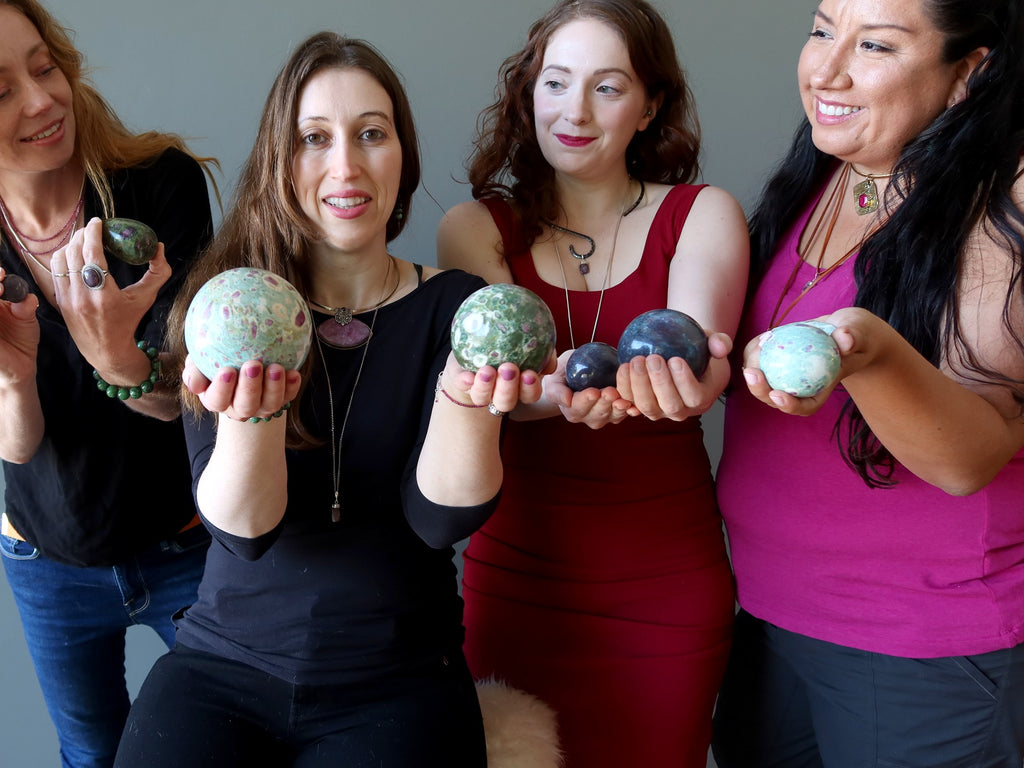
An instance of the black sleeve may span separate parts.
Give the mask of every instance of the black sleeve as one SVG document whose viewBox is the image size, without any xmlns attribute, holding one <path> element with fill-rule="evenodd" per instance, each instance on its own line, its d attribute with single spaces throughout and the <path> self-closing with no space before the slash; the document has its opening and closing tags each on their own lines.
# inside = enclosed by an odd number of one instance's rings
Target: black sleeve
<svg viewBox="0 0 1024 768">
<path fill-rule="evenodd" d="M 137 336 L 157 346 L 163 345 L 168 311 L 189 269 L 201 251 L 206 248 L 212 238 L 213 224 L 205 174 L 197 161 L 180 150 L 172 149 L 165 151 L 152 165 L 132 170 L 130 179 L 126 179 L 124 192 L 133 196 L 132 216 L 153 228 L 165 248 L 165 255 L 173 273 L 159 292 L 153 307 L 143 320 Z M 115 178 L 113 182 L 116 187 L 119 180 Z"/>
<path fill-rule="evenodd" d="M 479 505 L 464 507 L 455 507 L 437 504 L 429 500 L 423 495 L 416 479 L 416 469 L 425 438 L 434 400 L 434 385 L 437 373 L 444 369 L 450 350 L 450 329 L 451 317 L 441 324 L 441 332 L 437 342 L 437 347 L 426 377 L 430 388 L 424 393 L 423 416 L 418 442 L 406 467 L 402 487 L 402 500 L 406 520 L 417 536 L 434 549 L 444 549 L 467 537 L 481 526 L 496 509 L 501 491 L 490 500 Z M 460 297 L 455 303 L 455 308 L 469 295 L 486 284 L 481 280 L 466 280 Z"/>
</svg>

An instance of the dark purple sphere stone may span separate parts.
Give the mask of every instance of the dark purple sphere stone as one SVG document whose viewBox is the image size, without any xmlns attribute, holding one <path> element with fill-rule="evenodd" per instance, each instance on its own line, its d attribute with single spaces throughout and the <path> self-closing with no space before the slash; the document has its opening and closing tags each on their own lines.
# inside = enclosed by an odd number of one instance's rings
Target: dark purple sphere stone
<svg viewBox="0 0 1024 768">
<path fill-rule="evenodd" d="M 615 385 L 619 362 L 616 348 L 602 342 L 590 342 L 582 345 L 571 353 L 566 365 L 566 382 L 570 389 L 577 392 L 587 388 L 602 388 Z"/>
<path fill-rule="evenodd" d="M 684 313 L 670 309 L 654 309 L 635 317 L 623 332 L 618 345 L 618 361 L 623 364 L 637 356 L 660 355 L 667 360 L 673 357 L 680 357 L 685 360 L 697 378 L 701 377 L 707 368 L 710 357 L 706 334 L 699 324 L 692 318 Z"/>
</svg>

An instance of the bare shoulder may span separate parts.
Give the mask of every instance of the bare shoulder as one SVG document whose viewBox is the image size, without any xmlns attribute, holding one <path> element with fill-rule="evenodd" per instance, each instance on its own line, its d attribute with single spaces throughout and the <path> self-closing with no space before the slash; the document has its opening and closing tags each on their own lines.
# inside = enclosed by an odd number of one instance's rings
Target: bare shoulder
<svg viewBox="0 0 1024 768">
<path fill-rule="evenodd" d="M 736 198 L 729 192 L 721 188 L 713 186 L 708 186 L 699 191 L 691 210 L 691 216 L 717 218 L 721 220 L 726 220 L 731 223 L 740 222 L 745 226 L 745 218 L 742 208 Z"/>
<path fill-rule="evenodd" d="M 745 262 L 749 252 L 749 241 L 747 224 L 743 210 L 735 197 L 725 190 L 714 186 L 709 186 L 702 189 L 697 196 L 684 225 L 678 245 L 680 250 L 696 248 L 713 248 L 723 255 L 732 254 L 740 258 Z"/>
<path fill-rule="evenodd" d="M 1020 271 L 1019 258 L 1012 253 L 1010 243 L 1004 235 L 995 231 L 990 222 L 980 222 L 964 246 L 964 266 L 959 278 L 960 330 L 968 347 L 982 365 L 1018 380 L 1024 380 L 1024 360 L 1020 353 L 1019 339 L 1024 337 L 1024 299 L 1019 288 Z M 965 385 L 977 391 L 996 405 L 1005 414 L 1019 414 L 1019 407 L 1006 387 L 987 382 L 981 377 L 972 374 L 970 364 L 955 347 L 947 348 L 944 364 L 962 379 Z M 1020 210 L 1024 210 L 1024 176 L 1018 175 L 1012 191 L 1014 202 Z"/>
<path fill-rule="evenodd" d="M 488 209 L 478 200 L 459 204 L 448 210 L 441 220 L 437 235 L 437 263 L 442 268 L 459 268 L 482 277 L 489 282 L 509 282 L 511 277 L 502 255 L 500 232 Z"/>
</svg>

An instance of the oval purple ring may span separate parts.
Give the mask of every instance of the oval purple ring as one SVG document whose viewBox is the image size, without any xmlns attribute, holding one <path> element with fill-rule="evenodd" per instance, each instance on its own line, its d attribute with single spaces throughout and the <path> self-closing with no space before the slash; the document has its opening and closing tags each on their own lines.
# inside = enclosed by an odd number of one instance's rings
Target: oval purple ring
<svg viewBox="0 0 1024 768">
<path fill-rule="evenodd" d="M 95 264 L 90 263 L 83 266 L 81 273 L 83 283 L 89 288 L 93 290 L 99 290 L 104 286 L 108 272 Z"/>
</svg>

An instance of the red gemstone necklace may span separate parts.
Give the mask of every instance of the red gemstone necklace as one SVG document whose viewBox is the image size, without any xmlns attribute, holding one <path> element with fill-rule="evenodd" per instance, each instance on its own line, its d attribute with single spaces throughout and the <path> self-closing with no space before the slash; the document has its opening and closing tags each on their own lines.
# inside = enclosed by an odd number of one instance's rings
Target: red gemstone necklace
<svg viewBox="0 0 1024 768">
<path fill-rule="evenodd" d="M 877 190 L 874 180 L 879 179 L 886 179 L 892 177 L 895 173 L 881 174 L 870 174 L 861 172 L 850 162 L 849 167 L 865 180 L 854 185 L 853 192 L 857 207 L 857 215 L 865 215 L 875 212 L 879 206 L 879 199 Z"/>
</svg>

